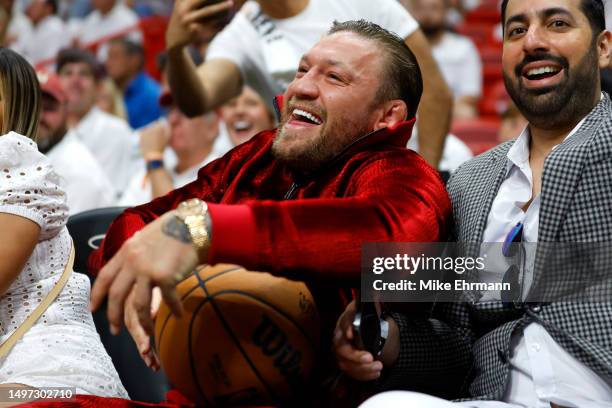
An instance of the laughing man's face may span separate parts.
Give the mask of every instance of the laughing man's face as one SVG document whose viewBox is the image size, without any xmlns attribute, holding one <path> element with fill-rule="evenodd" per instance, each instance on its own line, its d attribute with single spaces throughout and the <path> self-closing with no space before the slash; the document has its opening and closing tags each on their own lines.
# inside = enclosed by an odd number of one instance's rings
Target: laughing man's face
<svg viewBox="0 0 612 408">
<path fill-rule="evenodd" d="M 300 170 L 310 170 L 333 158 L 345 147 L 358 138 L 374 130 L 374 115 L 375 97 L 380 85 L 382 76 L 383 58 L 375 43 L 356 34 L 348 32 L 340 32 L 322 38 L 301 60 L 295 79 L 289 86 L 285 94 L 282 118 L 278 133 L 273 145 L 273 152 L 278 159 L 288 162 L 291 166 Z"/>
</svg>

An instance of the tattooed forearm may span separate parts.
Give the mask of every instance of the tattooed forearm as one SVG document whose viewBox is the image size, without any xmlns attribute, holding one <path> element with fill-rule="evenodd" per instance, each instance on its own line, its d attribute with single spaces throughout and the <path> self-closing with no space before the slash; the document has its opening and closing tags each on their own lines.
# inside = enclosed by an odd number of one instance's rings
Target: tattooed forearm
<svg viewBox="0 0 612 408">
<path fill-rule="evenodd" d="M 162 224 L 162 232 L 166 235 L 174 238 L 184 243 L 192 243 L 191 235 L 187 226 L 181 219 L 176 216 L 172 216 Z"/>
</svg>

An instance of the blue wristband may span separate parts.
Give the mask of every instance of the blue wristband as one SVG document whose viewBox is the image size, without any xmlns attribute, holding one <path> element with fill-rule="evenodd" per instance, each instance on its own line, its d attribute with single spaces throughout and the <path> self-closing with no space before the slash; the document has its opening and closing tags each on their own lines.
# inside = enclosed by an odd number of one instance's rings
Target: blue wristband
<svg viewBox="0 0 612 408">
<path fill-rule="evenodd" d="M 157 160 L 150 160 L 146 162 L 146 168 L 147 172 L 149 172 L 156 169 L 165 167 L 164 166 L 164 161 L 160 159 L 155 159 Z"/>
</svg>

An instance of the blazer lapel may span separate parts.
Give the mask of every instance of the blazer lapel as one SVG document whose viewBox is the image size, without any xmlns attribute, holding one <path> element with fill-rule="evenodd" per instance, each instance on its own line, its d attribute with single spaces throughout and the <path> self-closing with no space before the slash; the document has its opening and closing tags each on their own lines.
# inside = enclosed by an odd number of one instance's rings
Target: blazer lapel
<svg viewBox="0 0 612 408">
<path fill-rule="evenodd" d="M 478 188 L 472 196 L 477 201 L 470 204 L 476 206 L 481 209 L 474 214 L 478 215 L 472 220 L 468 220 L 468 230 L 472 233 L 467 237 L 469 242 L 481 243 L 488 218 L 493 202 L 503 181 L 506 177 L 508 160 L 506 155 L 513 143 L 509 143 L 507 147 L 499 150 L 497 156 L 491 160 L 490 166 L 479 171 L 479 173 L 474 175 L 474 184 Z"/>
<path fill-rule="evenodd" d="M 542 178 L 541 201 L 538 232 L 538 242 L 551 242 L 558 241 L 558 233 L 574 195 L 576 187 L 582 176 L 584 167 L 590 159 L 590 143 L 601 123 L 602 115 L 610 115 L 610 101 L 606 95 L 603 100 L 589 113 L 579 130 L 567 140 L 552 151 L 545 160 Z"/>
</svg>

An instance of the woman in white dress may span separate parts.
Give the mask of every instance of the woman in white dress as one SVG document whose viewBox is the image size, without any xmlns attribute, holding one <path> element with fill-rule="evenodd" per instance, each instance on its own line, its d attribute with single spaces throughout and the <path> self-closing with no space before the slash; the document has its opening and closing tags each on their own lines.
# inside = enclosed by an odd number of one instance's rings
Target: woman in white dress
<svg viewBox="0 0 612 408">
<path fill-rule="evenodd" d="M 4 342 L 27 317 L 55 285 L 65 268 L 71 251 L 71 239 L 65 225 L 68 217 L 65 194 L 58 186 L 58 177 L 45 157 L 37 149 L 36 143 L 32 139 L 36 136 L 40 106 L 40 90 L 34 70 L 21 56 L 3 47 L 0 51 L 0 155 L 0 343 Z M 31 387 L 75 387 L 78 394 L 92 394 L 100 396 L 128 398 L 115 369 L 101 342 L 89 310 L 90 283 L 86 276 L 73 272 L 63 290 L 41 317 L 0 361 L 0 384 L 5 388 L 19 385 Z"/>
</svg>

